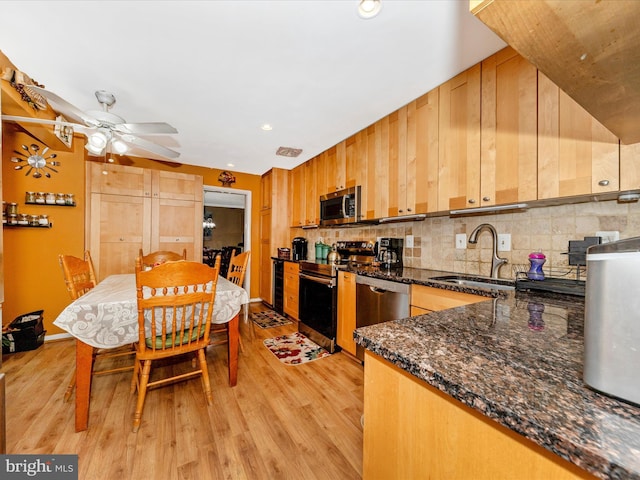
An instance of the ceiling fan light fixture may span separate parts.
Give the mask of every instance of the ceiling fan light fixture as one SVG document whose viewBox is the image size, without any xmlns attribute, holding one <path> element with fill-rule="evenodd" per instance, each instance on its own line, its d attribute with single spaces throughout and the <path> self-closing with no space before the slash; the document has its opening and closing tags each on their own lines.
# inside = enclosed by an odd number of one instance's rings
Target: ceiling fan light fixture
<svg viewBox="0 0 640 480">
<path fill-rule="evenodd" d="M 124 154 L 128 149 L 127 145 L 122 141 L 117 139 L 116 139 L 112 141 L 112 145 L 117 154 Z"/>
<path fill-rule="evenodd" d="M 96 149 L 102 150 L 106 146 L 109 139 L 106 133 L 100 130 L 88 136 L 88 141 L 90 145 Z"/>
<path fill-rule="evenodd" d="M 358 14 L 361 18 L 365 19 L 369 19 L 373 18 L 378 15 L 381 10 L 382 6 L 381 0 L 360 0 L 358 8 Z"/>
<path fill-rule="evenodd" d="M 92 154 L 97 156 L 102 154 L 103 148 L 99 148 L 92 145 L 90 141 L 86 144 L 85 148 Z"/>
</svg>

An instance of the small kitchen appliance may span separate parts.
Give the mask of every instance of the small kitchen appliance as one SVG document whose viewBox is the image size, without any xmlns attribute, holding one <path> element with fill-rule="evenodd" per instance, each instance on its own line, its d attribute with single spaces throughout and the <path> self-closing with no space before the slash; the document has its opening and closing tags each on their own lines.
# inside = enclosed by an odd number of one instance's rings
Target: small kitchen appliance
<svg viewBox="0 0 640 480">
<path fill-rule="evenodd" d="M 360 208 L 361 202 L 361 187 L 357 186 L 320 196 L 320 217 L 322 226 L 338 225 L 355 223 L 361 220 Z"/>
<path fill-rule="evenodd" d="M 638 280 L 640 276 L 640 237 L 627 239 L 588 247 L 586 258 L 588 275 L 586 280 L 584 338 L 584 380 L 587 385 L 606 394 L 640 405 L 640 323 L 640 297 L 637 293 Z"/>
<path fill-rule="evenodd" d="M 292 261 L 301 261 L 307 259 L 307 240 L 303 237 L 295 237 L 292 241 Z"/>
<path fill-rule="evenodd" d="M 392 238 L 384 237 L 379 239 L 377 246 L 377 255 L 376 259 L 382 269 L 386 269 L 397 268 L 401 268 L 403 264 L 403 238 Z"/>
</svg>

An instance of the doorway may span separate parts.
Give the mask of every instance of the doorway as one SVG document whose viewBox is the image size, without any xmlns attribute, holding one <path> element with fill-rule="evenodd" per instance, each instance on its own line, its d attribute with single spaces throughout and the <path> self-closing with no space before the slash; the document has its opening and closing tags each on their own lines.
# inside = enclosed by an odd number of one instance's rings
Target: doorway
<svg viewBox="0 0 640 480">
<path fill-rule="evenodd" d="M 203 190 L 203 247 L 218 249 L 228 246 L 241 247 L 242 251 L 251 250 L 251 191 L 221 187 L 210 186 L 204 185 Z M 244 287 L 251 299 L 250 287 L 251 283 L 250 273 L 251 257 L 245 276 Z M 209 217 L 216 226 L 212 228 L 207 228 Z"/>
</svg>

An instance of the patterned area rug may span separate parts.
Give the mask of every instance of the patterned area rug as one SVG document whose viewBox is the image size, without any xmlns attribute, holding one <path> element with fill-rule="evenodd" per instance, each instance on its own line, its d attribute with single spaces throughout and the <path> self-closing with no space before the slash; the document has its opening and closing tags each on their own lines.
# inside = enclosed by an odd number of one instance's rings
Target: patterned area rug
<svg viewBox="0 0 640 480">
<path fill-rule="evenodd" d="M 285 317 L 272 310 L 251 313 L 251 318 L 259 327 L 264 329 L 268 328 L 277 327 L 293 323 Z"/>
<path fill-rule="evenodd" d="M 301 333 L 297 332 L 289 335 L 280 336 L 264 340 L 264 345 L 283 363 L 287 365 L 298 365 L 320 359 L 331 355 L 328 351 L 314 343 Z"/>
</svg>

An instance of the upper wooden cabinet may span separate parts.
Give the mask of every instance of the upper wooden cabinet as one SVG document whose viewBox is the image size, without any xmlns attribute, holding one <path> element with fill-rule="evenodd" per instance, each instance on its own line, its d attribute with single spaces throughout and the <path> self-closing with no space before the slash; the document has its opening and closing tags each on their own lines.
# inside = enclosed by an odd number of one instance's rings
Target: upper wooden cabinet
<svg viewBox="0 0 640 480">
<path fill-rule="evenodd" d="M 399 206 L 399 210 L 417 214 L 434 212 L 438 211 L 439 131 L 439 90 L 436 88 L 411 103 L 407 107 L 407 139 L 406 180 L 406 202 L 403 206 Z"/>
<path fill-rule="evenodd" d="M 537 69 L 511 48 L 508 47 L 482 61 L 482 93 L 480 183 L 480 194 L 474 205 L 467 205 L 481 207 L 535 200 L 537 196 Z"/>
<path fill-rule="evenodd" d="M 305 197 L 304 204 L 304 226 L 316 226 L 320 223 L 319 214 L 319 194 L 317 190 L 316 173 L 317 175 L 317 162 L 315 158 L 303 163 L 304 173 L 304 185 L 303 196 Z"/>
<path fill-rule="evenodd" d="M 301 227 L 305 225 L 306 221 L 306 211 L 305 207 L 306 203 L 305 180 L 305 171 L 308 161 L 291 170 L 289 176 L 289 202 L 291 214 L 289 223 L 291 227 Z"/>
<path fill-rule="evenodd" d="M 613 192 L 619 190 L 619 141 L 616 137 L 542 73 L 538 73 L 538 199 L 547 199 L 597 193 Z"/>
<path fill-rule="evenodd" d="M 471 11 L 484 23 L 548 77 L 626 144 L 640 143 L 640 48 L 640 28 L 640 2 L 634 0 L 618 1 L 562 1 L 540 0 L 536 1 L 474 0 L 470 2 Z"/>
<path fill-rule="evenodd" d="M 632 145 L 620 145 L 620 190 L 623 191 L 640 189 L 640 162 L 637 160 L 640 159 L 640 142 Z"/>
<path fill-rule="evenodd" d="M 479 198 L 480 158 L 481 66 L 477 64 L 439 87 L 439 159 L 438 210 L 443 211 L 480 206 Z"/>
</svg>

